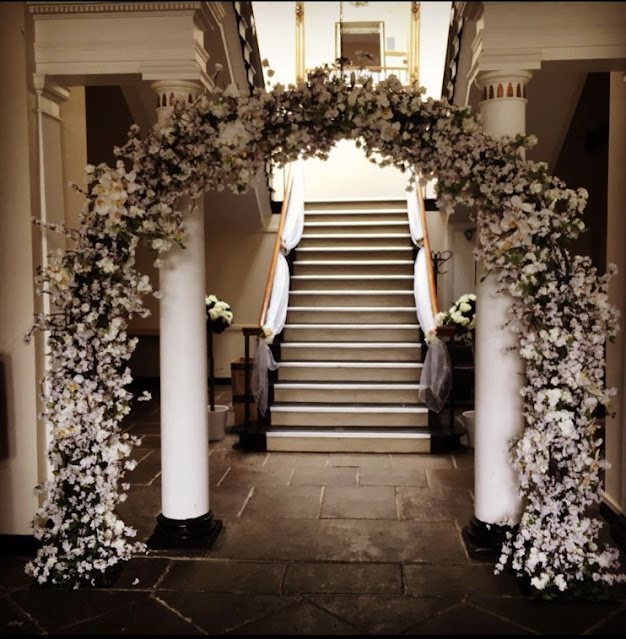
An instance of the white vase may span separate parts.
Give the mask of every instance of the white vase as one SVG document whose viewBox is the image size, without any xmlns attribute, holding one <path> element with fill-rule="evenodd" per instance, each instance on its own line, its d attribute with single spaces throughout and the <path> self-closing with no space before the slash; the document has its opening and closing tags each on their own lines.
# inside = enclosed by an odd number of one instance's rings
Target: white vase
<svg viewBox="0 0 626 639">
<path fill-rule="evenodd" d="M 221 405 L 216 404 L 213 412 L 209 406 L 208 408 L 209 440 L 210 441 L 217 441 L 225 438 L 227 417 L 228 415 L 229 406 Z"/>
<path fill-rule="evenodd" d="M 467 435 L 467 445 L 472 448 L 474 447 L 475 429 L 475 410 L 467 411 L 462 412 L 464 425 L 466 429 Z"/>
</svg>

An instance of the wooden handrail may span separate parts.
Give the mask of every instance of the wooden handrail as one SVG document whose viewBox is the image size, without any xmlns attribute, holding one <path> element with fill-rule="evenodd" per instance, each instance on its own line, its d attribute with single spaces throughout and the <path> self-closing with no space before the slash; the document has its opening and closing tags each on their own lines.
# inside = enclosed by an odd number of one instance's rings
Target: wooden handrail
<svg viewBox="0 0 626 639">
<path fill-rule="evenodd" d="M 427 227 L 424 201 L 420 185 L 416 183 L 416 190 L 422 228 L 423 238 L 423 247 L 425 254 L 430 295 L 433 318 L 439 312 L 438 305 L 435 280 L 434 271 Z"/>
<path fill-rule="evenodd" d="M 293 171 L 293 165 L 290 165 L 288 178 L 285 186 L 284 197 L 272 256 L 262 304 L 258 322 L 259 328 L 263 326 L 265 322 L 270 301 L 273 283 L 278 257 L 281 247 L 282 241 L 281 237 L 285 222 L 291 188 L 291 183 Z"/>
</svg>

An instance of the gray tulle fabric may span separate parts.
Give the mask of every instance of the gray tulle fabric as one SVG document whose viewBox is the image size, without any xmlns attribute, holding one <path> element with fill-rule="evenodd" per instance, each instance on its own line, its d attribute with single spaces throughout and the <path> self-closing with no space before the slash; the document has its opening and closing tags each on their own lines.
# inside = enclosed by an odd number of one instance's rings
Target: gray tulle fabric
<svg viewBox="0 0 626 639">
<path fill-rule="evenodd" d="M 437 340 L 436 342 L 429 344 L 423 367 L 420 382 L 419 396 L 429 409 L 435 412 L 439 413 L 442 409 L 449 395 L 452 384 L 452 377 L 451 362 L 446 343 Z"/>
<path fill-rule="evenodd" d="M 268 373 L 269 370 L 275 371 L 279 366 L 274 359 L 269 346 L 261 337 L 257 337 L 256 348 L 253 369 L 252 386 L 257 408 L 259 415 L 264 415 L 267 409 L 269 388 Z"/>
</svg>

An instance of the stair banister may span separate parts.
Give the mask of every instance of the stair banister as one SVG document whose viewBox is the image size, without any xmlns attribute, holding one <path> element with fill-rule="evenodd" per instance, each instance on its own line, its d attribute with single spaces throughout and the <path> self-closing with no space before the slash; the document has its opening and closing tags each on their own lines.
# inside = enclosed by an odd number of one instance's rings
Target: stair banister
<svg viewBox="0 0 626 639">
<path fill-rule="evenodd" d="M 293 176 L 293 166 L 290 164 L 285 184 L 284 197 L 272 255 L 258 322 L 256 326 L 243 326 L 242 331 L 245 339 L 244 354 L 244 426 L 250 426 L 250 403 L 249 399 L 251 390 L 250 369 L 250 337 L 258 337 L 263 334 L 263 328 L 265 324 L 270 303 L 277 263 L 282 245 L 282 236 L 285 225 L 289 202 L 291 194 L 291 188 Z"/>
</svg>

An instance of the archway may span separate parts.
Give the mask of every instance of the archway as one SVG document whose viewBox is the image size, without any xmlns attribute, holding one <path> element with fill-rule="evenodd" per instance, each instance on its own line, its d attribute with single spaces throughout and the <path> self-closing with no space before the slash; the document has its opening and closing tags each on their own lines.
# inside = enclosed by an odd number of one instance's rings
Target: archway
<svg viewBox="0 0 626 639">
<path fill-rule="evenodd" d="M 50 296 L 54 313 L 37 317 L 32 330 L 48 331 L 52 366 L 44 382 L 45 422 L 51 426 L 53 478 L 39 489 L 49 495 L 38 515 L 36 535 L 44 544 L 27 571 L 41 583 L 93 584 L 112 567 L 144 548 L 132 540 L 133 532 L 114 513 L 124 494 L 123 475 L 133 464 L 127 461 L 135 440 L 120 431 L 119 422 L 128 412 L 131 395 L 125 386 L 131 381 L 127 363 L 136 344 L 126 333 L 129 317 L 147 313 L 141 299 L 153 290 L 147 278 L 135 269 L 135 251 L 140 241 L 148 244 L 160 259 L 174 244 L 185 245 L 185 211 L 176 208 L 182 197 L 196 199 L 203 191 L 229 189 L 242 194 L 267 159 L 280 166 L 301 157 L 325 158 L 338 139 L 356 139 L 369 157 L 382 156 L 381 165 L 393 165 L 415 178 L 438 180 L 438 207 L 451 210 L 458 204 L 476 207 L 481 236 L 476 256 L 498 279 L 498 292 L 514 298 L 508 329 L 517 333 L 527 381 L 523 389 L 525 430 L 513 448 L 512 460 L 527 503 L 517 534 L 505 544 L 498 570 L 508 563 L 538 591 L 550 594 L 594 583 L 611 584 L 617 580 L 617 551 L 597 544 L 602 522 L 587 515 L 589 506 L 600 501 L 603 463 L 594 412 L 599 405 L 608 405 L 611 392 L 603 386 L 604 344 L 617 330 L 616 312 L 607 302 L 607 287 L 612 272 L 598 277 L 588 258 L 570 255 L 565 244 L 585 229 L 581 217 L 588 197 L 584 189 L 573 190 L 548 173 L 544 164 L 526 161 L 519 150 L 532 143 L 532 136 L 493 140 L 482 131 L 475 114 L 440 101 L 423 99 L 418 88 L 406 88 L 394 77 L 373 86 L 371 79 L 343 76 L 326 67 L 311 72 L 306 83 L 241 97 L 234 85 L 177 106 L 169 125 L 140 138 L 136 126 L 130 130 L 128 143 L 117 151 L 117 166 L 87 166 L 86 202 L 79 230 L 61 229 L 75 242 L 73 248 L 53 254 L 38 278 L 39 287 Z"/>
</svg>

